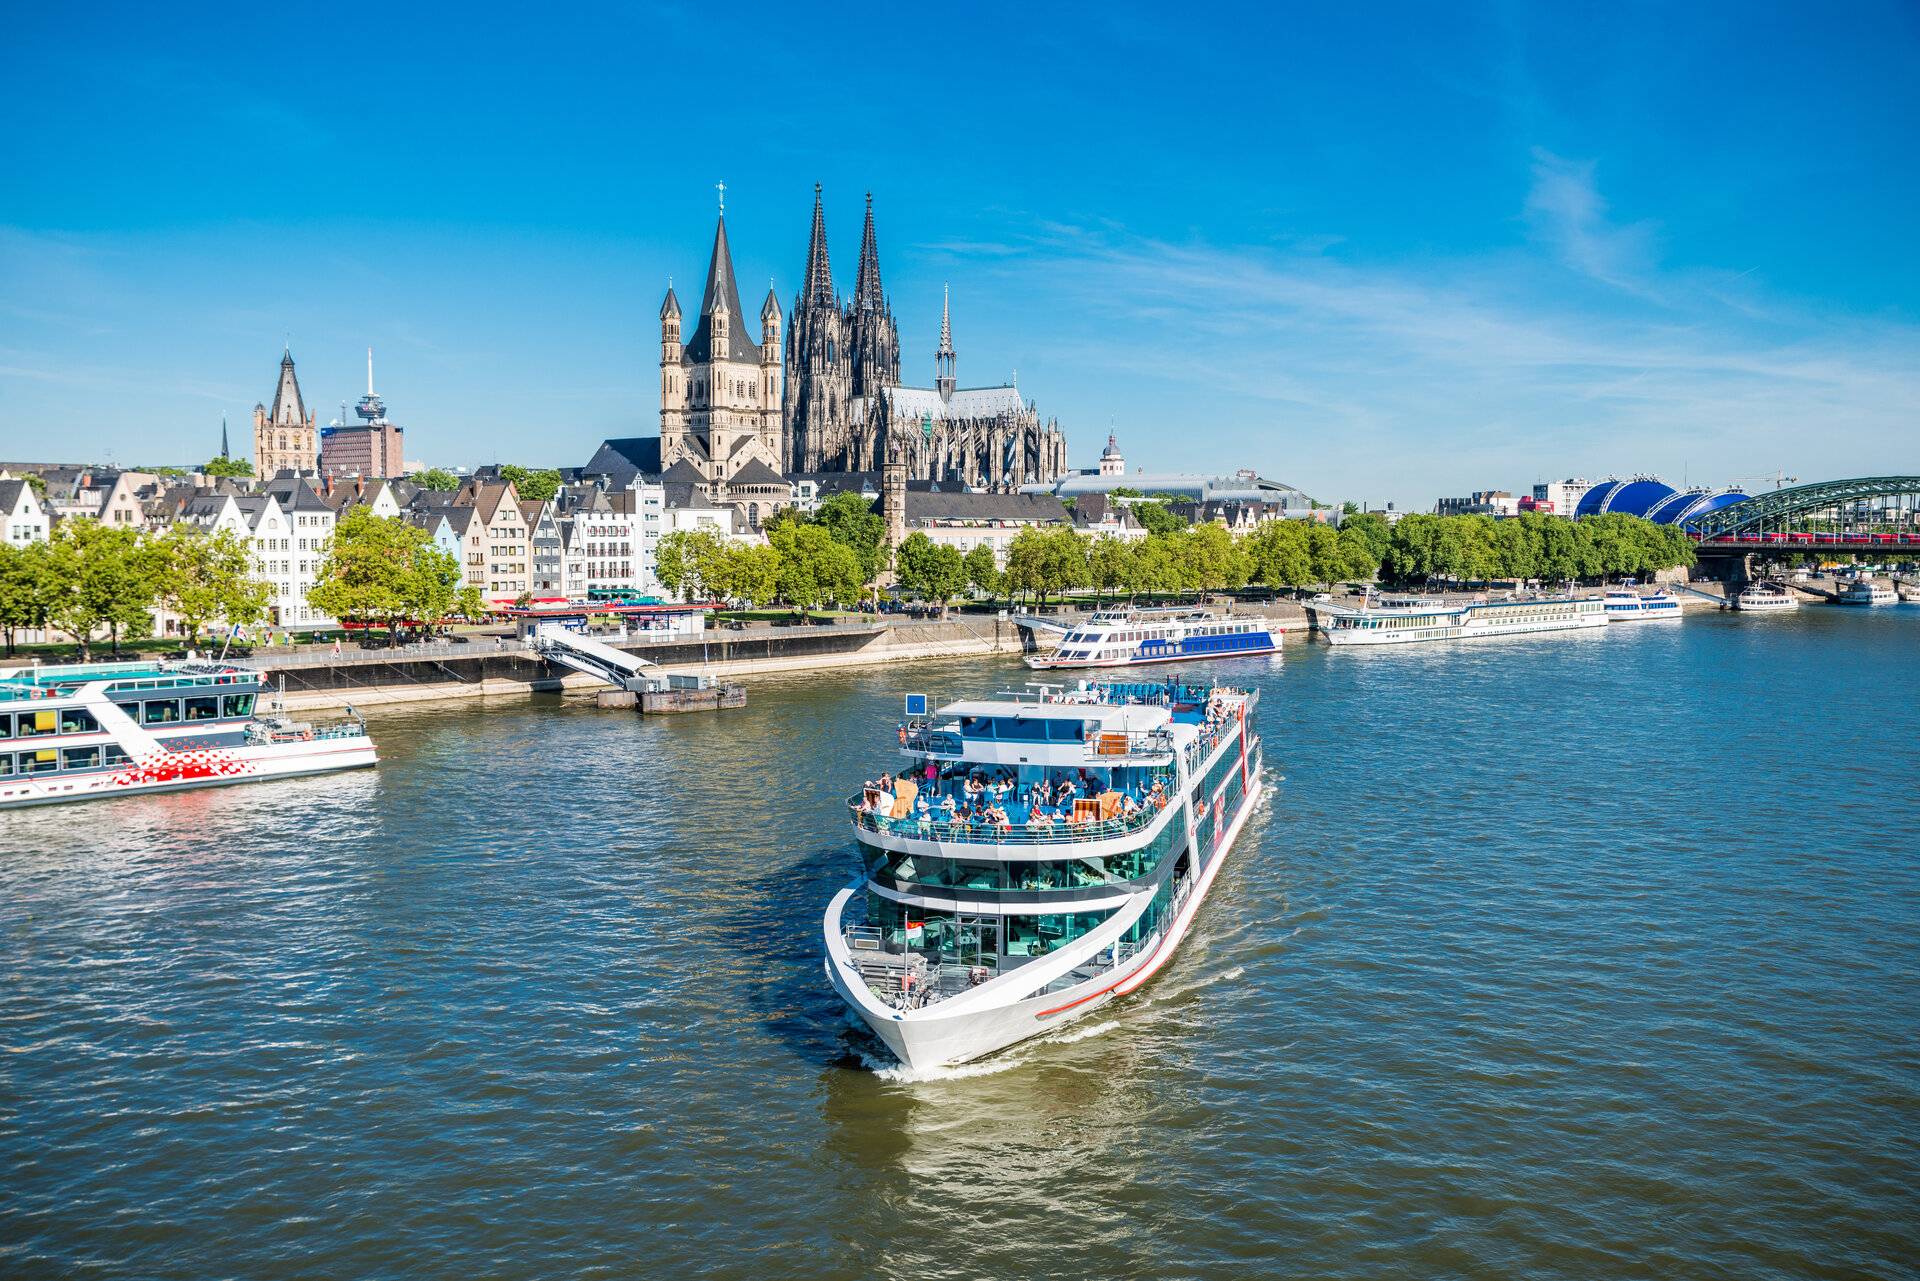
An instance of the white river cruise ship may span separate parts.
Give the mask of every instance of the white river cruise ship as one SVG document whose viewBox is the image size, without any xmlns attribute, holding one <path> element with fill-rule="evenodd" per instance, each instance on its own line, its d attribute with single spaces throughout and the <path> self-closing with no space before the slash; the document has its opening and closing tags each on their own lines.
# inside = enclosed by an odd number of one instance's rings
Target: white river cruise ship
<svg viewBox="0 0 1920 1281">
<path fill-rule="evenodd" d="M 23 806 L 250 782 L 375 765 L 375 747 L 357 717 L 320 727 L 261 712 L 257 706 L 263 681 L 258 671 L 233 662 L 188 660 L 0 668 L 0 810 Z"/>
<path fill-rule="evenodd" d="M 1316 606 L 1327 642 L 1335 646 L 1388 645 L 1426 641 L 1474 639 L 1605 627 L 1608 621 L 1602 600 L 1597 597 L 1533 597 L 1510 600 L 1449 603 L 1441 600 L 1388 598 L 1358 607 L 1334 605 Z"/>
<path fill-rule="evenodd" d="M 1175 952 L 1263 790 L 1260 740 L 1251 727 L 1257 693 L 1218 686 L 1166 683 L 1082 683 L 947 705 L 928 717 L 912 695 L 899 734 L 906 763 L 898 779 L 885 776 L 848 801 L 865 873 L 833 898 L 824 915 L 825 971 L 836 991 L 905 1066 L 918 1069 L 964 1063 L 1078 1019 L 1143 985 Z"/>
<path fill-rule="evenodd" d="M 1051 654 L 1028 657 L 1029 666 L 1036 669 L 1118 667 L 1176 661 L 1278 653 L 1281 626 L 1263 619 L 1224 617 L 1200 608 L 1124 608 L 1096 612 L 1090 619 L 1070 629 Z"/>
</svg>

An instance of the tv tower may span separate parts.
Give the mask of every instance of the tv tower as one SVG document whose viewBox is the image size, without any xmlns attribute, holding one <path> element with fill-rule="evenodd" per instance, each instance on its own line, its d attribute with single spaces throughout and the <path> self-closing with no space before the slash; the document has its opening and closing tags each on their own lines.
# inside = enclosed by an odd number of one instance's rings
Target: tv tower
<svg viewBox="0 0 1920 1281">
<path fill-rule="evenodd" d="M 384 423 L 386 414 L 386 407 L 374 389 L 373 362 L 373 351 L 370 346 L 367 350 L 367 391 L 357 404 L 355 413 L 368 424 Z"/>
</svg>

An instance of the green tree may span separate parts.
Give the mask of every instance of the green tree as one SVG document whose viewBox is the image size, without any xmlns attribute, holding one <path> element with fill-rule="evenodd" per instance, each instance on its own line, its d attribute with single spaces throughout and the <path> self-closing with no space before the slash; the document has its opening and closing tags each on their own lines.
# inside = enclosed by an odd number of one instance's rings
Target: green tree
<svg viewBox="0 0 1920 1281">
<path fill-rule="evenodd" d="M 1148 499 L 1129 504 L 1129 509 L 1142 526 L 1151 534 L 1168 534 L 1187 528 L 1187 522 L 1172 512 L 1164 500 Z"/>
<path fill-rule="evenodd" d="M 501 479 L 513 484 L 516 495 L 521 501 L 549 501 L 557 494 L 561 481 L 560 472 L 556 469 L 532 469 L 513 464 L 504 464 L 498 469 Z"/>
<path fill-rule="evenodd" d="M 1104 597 L 1109 594 L 1116 593 L 1128 585 L 1131 575 L 1132 545 L 1126 540 L 1109 535 L 1103 535 L 1093 541 L 1088 554 L 1090 583 Z"/>
<path fill-rule="evenodd" d="M 768 545 L 729 543 L 725 553 L 725 569 L 730 595 L 757 609 L 771 604 L 778 595 L 780 559 L 778 552 Z"/>
<path fill-rule="evenodd" d="M 1243 549 L 1248 561 L 1251 579 L 1273 589 L 1304 586 L 1313 580 L 1313 568 L 1304 521 L 1292 520 L 1271 520 L 1261 524 L 1243 539 Z"/>
<path fill-rule="evenodd" d="M 1048 549 L 1046 534 L 1037 527 L 1030 526 L 1020 530 L 1008 545 L 1003 581 L 1010 600 L 1017 594 L 1039 596 L 1046 586 Z"/>
<path fill-rule="evenodd" d="M 687 600 L 691 599 L 691 593 L 682 591 L 688 584 L 690 565 L 688 544 L 690 536 L 687 531 L 674 531 L 663 536 L 656 542 L 655 557 L 655 576 L 671 595 Z"/>
<path fill-rule="evenodd" d="M 835 540 L 822 524 L 789 524 L 769 534 L 769 544 L 779 556 L 778 588 L 780 597 L 804 616 L 812 609 L 822 604 L 846 602 L 857 598 L 864 581 L 860 562 L 852 549 Z"/>
<path fill-rule="evenodd" d="M 873 511 L 870 501 L 853 492 L 842 491 L 825 501 L 813 515 L 812 522 L 824 528 L 836 542 L 850 549 L 857 558 L 861 584 L 874 582 L 886 564 L 887 550 L 885 544 L 886 529 L 884 517 Z"/>
<path fill-rule="evenodd" d="M 1337 553 L 1341 571 L 1339 576 L 1341 581 L 1351 582 L 1372 580 L 1378 572 L 1379 564 L 1364 533 L 1359 530 L 1349 530 L 1343 526 L 1337 532 Z"/>
<path fill-rule="evenodd" d="M 1047 590 L 1063 592 L 1084 587 L 1091 581 L 1088 560 L 1091 537 L 1077 532 L 1069 525 L 1060 525 L 1044 530 L 1044 554 L 1041 567 L 1042 578 Z"/>
<path fill-rule="evenodd" d="M 1002 591 L 1003 581 L 992 547 L 981 543 L 968 551 L 962 559 L 968 584 L 990 599 Z"/>
<path fill-rule="evenodd" d="M 135 531 L 81 518 L 61 521 L 49 545 L 51 572 L 58 586 L 48 613 L 48 622 L 76 638 L 83 662 L 90 658 L 92 633 L 104 626 L 108 631 L 116 657 L 122 638 L 144 635 L 151 627 L 151 610 L 158 593 L 160 560 Z"/>
<path fill-rule="evenodd" d="M 1225 526 L 1214 521 L 1192 527 L 1182 540 L 1181 551 L 1186 568 L 1183 577 L 1198 591 L 1214 591 L 1242 586 L 1247 581 L 1246 558 Z"/>
<path fill-rule="evenodd" d="M 1391 528 L 1382 515 L 1366 512 L 1358 512 L 1344 516 L 1339 527 L 1342 533 L 1352 530 L 1365 540 L 1370 557 L 1377 564 L 1384 559 L 1391 542 Z"/>
<path fill-rule="evenodd" d="M 267 619 L 272 588 L 253 576 L 253 562 L 246 539 L 232 530 L 203 531 L 192 526 L 177 523 L 155 542 L 160 555 L 159 599 L 180 619 L 190 643 L 197 643 L 202 627 L 216 620 L 228 627 L 253 625 Z"/>
<path fill-rule="evenodd" d="M 929 595 L 932 578 L 932 558 L 937 545 L 924 532 L 916 531 L 907 536 L 894 551 L 894 568 L 900 586 L 906 590 L 924 596 Z"/>
<path fill-rule="evenodd" d="M 22 547 L 0 541 L 0 630 L 4 631 L 7 655 L 11 657 L 15 653 L 16 633 L 21 630 L 44 630 L 49 624 L 50 616 L 63 585 L 56 573 L 55 559 L 47 542 L 35 542 Z"/>
<path fill-rule="evenodd" d="M 203 465 L 199 470 L 205 475 L 212 478 L 249 478 L 254 475 L 251 461 L 243 458 L 215 457 Z"/>
<path fill-rule="evenodd" d="M 964 559 L 955 547 L 934 542 L 923 533 L 916 531 L 905 539 L 896 552 L 896 569 L 902 586 L 945 609 L 948 602 L 966 587 L 968 574 Z"/>
<path fill-rule="evenodd" d="M 482 591 L 475 585 L 460 585 L 455 592 L 451 605 L 445 613 L 471 621 L 485 619 L 490 613 Z"/>
<path fill-rule="evenodd" d="M 1342 578 L 1346 567 L 1337 532 L 1332 526 L 1317 520 L 1307 521 L 1307 552 L 1311 569 L 1311 580 L 1329 587 Z"/>
<path fill-rule="evenodd" d="M 438 468 L 430 468 L 407 477 L 410 481 L 421 489 L 438 492 L 455 492 L 461 487 L 461 478 L 446 469 Z"/>
<path fill-rule="evenodd" d="M 399 625 L 409 617 L 423 623 L 437 622 L 452 612 L 462 593 L 460 567 L 454 555 L 436 547 L 427 531 L 402 519 L 377 516 L 365 507 L 352 507 L 340 518 L 307 598 L 312 606 L 341 620 L 388 627 L 390 641 L 397 641 Z"/>
</svg>

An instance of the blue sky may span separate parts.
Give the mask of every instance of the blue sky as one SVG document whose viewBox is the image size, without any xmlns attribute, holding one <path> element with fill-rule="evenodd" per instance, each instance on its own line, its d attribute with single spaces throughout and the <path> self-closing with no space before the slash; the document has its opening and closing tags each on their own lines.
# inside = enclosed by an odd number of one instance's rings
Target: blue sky
<svg viewBox="0 0 1920 1281">
<path fill-rule="evenodd" d="M 1074 463 L 1091 464 L 1112 424 L 1131 462 L 1158 469 L 1253 467 L 1322 496 L 1426 505 L 1442 494 L 1614 471 L 1713 481 L 1785 470 L 1808 479 L 1920 469 L 1920 270 L 1912 245 L 1920 199 L 1920 16 L 1902 5 L 1456 6 L 896 6 L 430 7 L 285 5 L 32 7 L 12 12 L 0 70 L 0 457 L 189 462 L 210 453 L 224 412 L 243 441 L 251 406 L 270 395 L 283 339 L 324 422 L 361 391 L 366 345 L 411 456 L 440 464 L 579 464 L 602 436 L 657 431 L 657 305 L 669 274 L 697 294 L 722 179 L 743 296 L 792 295 L 803 264 L 813 182 L 824 183 L 835 274 L 850 289 L 864 191 L 871 190 L 909 381 L 930 381 L 942 282 L 951 282 L 961 384 L 1017 381 L 1067 429 Z"/>
</svg>

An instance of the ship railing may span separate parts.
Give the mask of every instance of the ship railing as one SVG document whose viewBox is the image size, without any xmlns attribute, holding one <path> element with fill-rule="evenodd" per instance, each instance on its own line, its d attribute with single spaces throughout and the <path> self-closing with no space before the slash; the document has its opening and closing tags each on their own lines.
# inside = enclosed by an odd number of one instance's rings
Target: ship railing
<svg viewBox="0 0 1920 1281">
<path fill-rule="evenodd" d="M 1054 994 L 1093 980 L 1119 969 L 1141 952 L 1150 940 L 1119 943 L 1100 952 L 1093 958 L 1056 978 L 1040 989 L 1036 995 Z"/>
<path fill-rule="evenodd" d="M 66 680 L 80 677 L 103 678 L 119 673 L 134 671 L 155 671 L 156 663 L 151 660 L 123 660 L 108 662 L 36 665 L 20 672 L 39 680 Z"/>
<path fill-rule="evenodd" d="M 855 828 L 882 834 L 947 843 L 973 843 L 1003 845 L 1050 845 L 1097 842 L 1127 836 L 1145 829 L 1158 815 L 1161 807 L 1149 804 L 1134 816 L 1080 821 L 1058 820 L 1050 824 L 1010 823 L 1003 826 L 981 822 L 914 817 L 890 818 L 867 809 L 864 793 L 847 798 Z"/>
<path fill-rule="evenodd" d="M 1116 758 L 1169 755 L 1176 748 L 1172 732 L 1164 728 L 1144 731 L 1092 731 L 1085 740 L 1085 758 L 1092 763 L 1110 762 Z"/>
<path fill-rule="evenodd" d="M 962 737 L 956 732 L 923 725 L 909 725 L 906 729 L 902 740 L 903 746 L 912 751 L 933 755 L 958 756 L 963 753 Z"/>
</svg>

